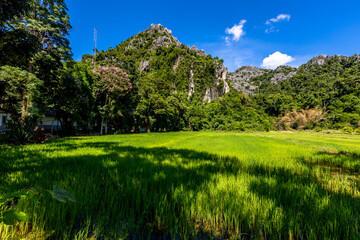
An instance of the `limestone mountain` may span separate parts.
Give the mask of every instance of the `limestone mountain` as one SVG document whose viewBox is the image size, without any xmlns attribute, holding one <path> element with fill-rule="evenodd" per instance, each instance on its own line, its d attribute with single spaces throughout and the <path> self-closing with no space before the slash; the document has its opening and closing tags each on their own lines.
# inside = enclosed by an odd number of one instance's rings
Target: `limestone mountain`
<svg viewBox="0 0 360 240">
<path fill-rule="evenodd" d="M 145 81 L 144 79 L 151 78 L 153 82 L 162 82 L 156 85 L 156 91 L 161 92 L 167 96 L 173 94 L 186 94 L 188 99 L 194 98 L 201 99 L 205 102 L 209 102 L 230 91 L 227 81 L 227 68 L 223 66 L 223 61 L 206 54 L 204 50 L 200 50 L 195 47 L 190 47 L 181 43 L 172 35 L 172 31 L 159 24 L 152 24 L 150 28 L 133 36 L 115 47 L 98 53 L 97 56 L 97 63 L 107 65 L 111 64 L 122 68 L 127 71 L 136 87 L 140 87 Z"/>
<path fill-rule="evenodd" d="M 296 74 L 297 70 L 298 69 L 287 66 L 280 66 L 274 70 L 267 69 L 263 69 L 252 66 L 243 66 L 236 70 L 235 72 L 229 73 L 230 82 L 233 88 L 246 94 L 254 94 L 256 89 L 257 89 L 259 84 L 263 81 L 268 81 L 272 83 L 277 83 L 281 81 L 286 80 L 292 77 Z"/>
<path fill-rule="evenodd" d="M 356 55 L 351 57 L 339 55 L 328 56 L 324 55 L 320 55 L 315 57 L 314 57 L 306 63 L 302 65 L 298 68 L 294 68 L 289 66 L 280 66 L 273 70 L 259 68 L 252 66 L 245 66 L 241 67 L 235 71 L 229 73 L 229 80 L 233 88 L 246 94 L 255 94 L 257 89 L 263 84 L 276 84 L 285 80 L 289 80 L 295 77 L 306 75 L 310 78 L 307 79 L 316 78 L 324 73 L 336 76 L 356 63 L 360 63 L 360 56 Z"/>
</svg>

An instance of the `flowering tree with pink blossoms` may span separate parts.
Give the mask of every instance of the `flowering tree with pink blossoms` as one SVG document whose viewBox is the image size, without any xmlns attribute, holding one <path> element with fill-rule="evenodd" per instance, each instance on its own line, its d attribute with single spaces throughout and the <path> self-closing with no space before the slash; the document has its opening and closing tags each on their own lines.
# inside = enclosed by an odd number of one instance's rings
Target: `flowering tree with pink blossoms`
<svg viewBox="0 0 360 240">
<path fill-rule="evenodd" d="M 98 109 L 102 117 L 100 135 L 103 131 L 104 122 L 108 122 L 111 117 L 114 117 L 114 111 L 116 102 L 126 95 L 132 88 L 132 84 L 128 75 L 123 69 L 113 66 L 99 66 L 93 70 L 93 73 L 96 77 L 96 81 L 94 89 L 95 93 L 95 97 L 98 104 Z M 105 133 L 107 133 L 107 124 L 105 124 Z"/>
</svg>

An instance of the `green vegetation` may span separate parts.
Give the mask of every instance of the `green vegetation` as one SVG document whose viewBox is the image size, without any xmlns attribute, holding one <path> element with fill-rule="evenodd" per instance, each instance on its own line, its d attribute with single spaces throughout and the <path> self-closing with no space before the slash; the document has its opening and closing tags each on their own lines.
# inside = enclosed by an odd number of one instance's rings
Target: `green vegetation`
<svg viewBox="0 0 360 240">
<path fill-rule="evenodd" d="M 192 238 L 205 239 L 215 238 L 290 239 L 358 239 L 360 235 L 360 183 L 359 179 L 360 163 L 360 135 L 307 133 L 276 133 L 270 132 L 244 133 L 188 132 L 184 133 L 157 133 L 126 135 L 112 135 L 97 137 L 82 137 L 57 139 L 45 144 L 18 146 L 0 145 L 0 198 L 10 192 L 14 192 L 34 186 L 50 190 L 53 185 L 61 186 L 76 196 L 76 203 L 63 203 L 50 200 L 51 196 L 45 195 L 41 197 L 33 196 L 19 200 L 14 209 L 28 213 L 28 219 L 13 226 L 0 225 L 0 239 L 46 239 L 84 239 L 161 238 L 165 237 L 184 239 Z"/>
<path fill-rule="evenodd" d="M 69 136 L 82 133 L 98 132 L 123 133 L 145 131 L 216 130 L 237 131 L 252 130 L 261 131 L 294 129 L 298 130 L 311 129 L 318 131 L 325 129 L 342 129 L 346 132 L 360 127 L 360 58 L 357 54 L 351 57 L 337 56 L 328 57 L 320 55 L 297 69 L 286 66 L 281 66 L 274 70 L 264 70 L 262 75 L 252 78 L 251 71 L 245 74 L 249 78 L 245 88 L 255 89 L 254 95 L 248 96 L 229 87 L 226 78 L 227 71 L 221 59 L 208 55 L 194 47 L 186 46 L 173 37 L 171 31 L 160 25 L 153 25 L 148 29 L 105 51 L 97 52 L 96 56 L 84 55 L 81 62 L 72 61 L 67 35 L 71 28 L 65 0 L 54 1 L 21 1 L 21 4 L 13 3 L 2 4 L 7 13 L 0 18 L 0 109 L 10 113 L 17 122 L 8 126 L 9 131 L 14 126 L 20 126 L 21 131 L 18 143 L 22 144 L 33 140 L 26 136 L 34 136 L 25 120 L 29 114 L 35 120 L 50 110 L 61 124 L 61 136 Z M 118 89 L 106 89 L 116 83 Z M 115 68 L 117 73 L 111 78 Z M 284 80 L 283 76 L 291 76 Z"/>
<path fill-rule="evenodd" d="M 360 127 L 360 58 L 357 54 L 351 57 L 339 56 L 324 57 L 324 64 L 319 64 L 311 61 L 299 67 L 296 74 L 292 78 L 276 83 L 271 83 L 270 79 L 273 75 L 273 71 L 257 77 L 252 80 L 255 85 L 259 86 L 254 97 L 259 105 L 263 107 L 265 111 L 268 115 L 277 117 L 282 115 L 287 111 L 318 108 L 323 110 L 326 114 L 326 118 L 311 127 L 319 126 L 326 129 L 340 129 L 349 125 L 354 128 Z M 314 57 L 315 60 L 320 57 Z"/>
<path fill-rule="evenodd" d="M 256 77 L 249 72 L 241 75 L 249 80 L 241 85 L 255 94 L 248 96 L 229 87 L 226 78 L 227 71 L 222 60 L 180 43 L 168 30 L 160 25 L 155 25 L 106 51 L 97 52 L 96 56 L 84 55 L 81 62 L 72 61 L 67 35 L 71 28 L 65 0 L 21 0 L 0 2 L 0 110 L 11 114 L 11 120 L 6 122 L 6 133 L 0 132 L 0 189 L 0 239 L 7 239 L 197 239 L 330 239 L 360 239 L 360 149 L 360 56 L 320 56 L 296 69 L 282 66 Z M 252 133 L 222 133 L 210 132 L 158 133 L 55 139 L 43 144 L 17 146 L 8 144 L 44 143 L 46 138 L 45 130 L 34 131 L 39 118 L 49 112 L 61 123 L 61 136 L 70 136 L 79 133 L 112 133 L 213 130 L 228 131 L 263 131 Z M 269 130 L 310 130 L 320 133 L 298 132 L 273 133 Z M 339 134 L 326 134 L 336 130 Z"/>
</svg>

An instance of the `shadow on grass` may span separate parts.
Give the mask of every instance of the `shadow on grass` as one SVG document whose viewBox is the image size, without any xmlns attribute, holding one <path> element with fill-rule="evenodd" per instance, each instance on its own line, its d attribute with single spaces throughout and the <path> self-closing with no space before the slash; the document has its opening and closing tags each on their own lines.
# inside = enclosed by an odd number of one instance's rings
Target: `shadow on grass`
<svg viewBox="0 0 360 240">
<path fill-rule="evenodd" d="M 319 152 L 310 159 L 302 157 L 296 161 L 308 167 L 308 171 L 300 172 L 296 172 L 283 168 L 261 167 L 263 166 L 254 167 L 248 171 L 254 176 L 256 176 L 256 180 L 251 182 L 250 190 L 258 196 L 264 198 L 272 200 L 275 205 L 274 211 L 277 207 L 283 210 L 284 218 L 281 225 L 271 227 L 274 229 L 280 229 L 280 231 L 273 232 L 271 237 L 282 238 L 316 239 L 321 238 L 348 239 L 360 239 L 360 199 L 359 194 L 360 190 L 359 173 L 359 155 L 344 152 L 337 154 L 323 152 Z M 344 191 L 340 181 L 335 185 L 327 183 L 334 180 L 334 176 L 341 180 L 346 179 L 347 183 L 350 183 L 352 190 L 348 189 Z M 354 196 L 354 191 L 357 191 L 357 196 Z M 266 231 L 271 232 L 271 230 L 264 230 L 264 236 Z M 270 183 L 269 179 L 276 180 Z"/>
<path fill-rule="evenodd" d="M 118 142 L 99 142 L 91 143 L 74 140 L 68 141 L 53 142 L 41 150 L 36 150 L 8 148 L 0 153 L 1 163 L 6 163 L 6 167 L 0 169 L 0 192 L 7 192 L 25 188 L 31 185 L 51 189 L 53 184 L 59 185 L 73 193 L 77 198 L 76 204 L 62 204 L 44 196 L 38 200 L 36 215 L 41 216 L 36 225 L 43 226 L 43 230 L 52 234 L 48 239 L 73 238 L 81 231 L 86 229 L 84 238 L 94 236 L 98 239 L 124 238 L 131 239 L 183 239 L 190 236 L 197 239 L 225 239 L 233 236 L 241 238 L 231 233 L 231 223 L 221 229 L 205 226 L 194 227 L 196 214 L 193 209 L 198 191 L 207 193 L 207 186 L 216 174 L 235 176 L 241 172 L 253 177 L 247 189 L 258 198 L 271 200 L 275 205 L 270 210 L 270 216 L 276 214 L 277 209 L 281 209 L 283 214 L 281 221 L 276 226 L 268 219 L 257 219 L 255 213 L 247 213 L 255 217 L 242 218 L 241 228 L 247 239 L 271 237 L 269 239 L 292 238 L 312 239 L 331 237 L 342 239 L 356 238 L 360 237 L 359 226 L 360 207 L 359 198 L 347 193 L 342 193 L 326 189 L 323 184 L 312 171 L 316 165 L 301 157 L 298 161 L 309 167 L 309 171 L 300 173 L 283 168 L 277 168 L 260 165 L 248 167 L 240 165 L 240 161 L 233 157 L 221 157 L 217 155 L 185 149 L 150 148 L 125 146 Z M 78 149 L 98 149 L 99 154 L 84 152 L 75 156 L 54 155 L 50 158 L 46 157 L 49 152 L 63 151 L 69 152 Z M 356 156 L 353 160 L 347 153 L 342 156 L 346 161 L 359 160 Z M 31 204 L 27 209 L 33 209 Z"/>
<path fill-rule="evenodd" d="M 298 160 L 302 163 L 307 166 L 312 170 L 316 168 L 319 168 L 326 171 L 327 170 L 334 174 L 342 174 L 346 175 L 359 176 L 360 172 L 360 156 L 358 153 L 346 152 L 341 152 L 331 153 L 322 151 L 318 151 L 314 156 L 309 159 L 303 158 Z"/>
<path fill-rule="evenodd" d="M 118 143 L 107 142 L 68 144 L 64 141 L 59 144 L 51 144 L 46 148 L 39 151 L 22 148 L 18 151 L 14 148 L 3 151 L 0 155 L 7 163 L 6 168 L 1 168 L 0 173 L 0 192 L 9 192 L 27 188 L 32 185 L 51 190 L 53 184 L 61 186 L 73 193 L 77 198 L 77 202 L 73 204 L 63 204 L 52 200 L 46 196 L 37 200 L 40 207 L 35 214 L 43 217 L 42 222 L 47 222 L 43 227 L 46 232 L 54 232 L 50 239 L 56 239 L 66 237 L 72 237 L 89 222 L 87 238 L 95 231 L 98 238 L 113 238 L 119 231 L 129 239 L 158 238 L 182 238 L 187 234 L 196 234 L 190 221 L 191 217 L 190 207 L 194 199 L 188 193 L 197 193 L 206 182 L 210 181 L 213 174 L 236 174 L 241 168 L 238 158 L 228 157 L 220 157 L 216 155 L 184 149 L 149 148 L 122 146 Z M 99 150 L 99 155 L 84 152 L 76 156 L 60 156 L 46 157 L 48 153 L 58 151 L 69 152 L 78 148 Z M 213 238 L 209 232 L 201 233 L 204 239 Z M 42 226 L 41 221 L 35 225 Z"/>
</svg>

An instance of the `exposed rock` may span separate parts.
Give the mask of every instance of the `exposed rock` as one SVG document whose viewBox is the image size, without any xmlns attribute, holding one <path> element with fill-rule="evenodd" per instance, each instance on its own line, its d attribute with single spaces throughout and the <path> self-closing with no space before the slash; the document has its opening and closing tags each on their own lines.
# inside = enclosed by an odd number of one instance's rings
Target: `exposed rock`
<svg viewBox="0 0 360 240">
<path fill-rule="evenodd" d="M 151 24 L 150 28 L 147 30 L 146 31 L 151 34 L 158 33 L 168 33 L 166 34 L 172 35 L 172 31 L 170 30 L 165 27 L 164 27 L 160 24 Z"/>
<path fill-rule="evenodd" d="M 354 55 L 355 60 L 356 62 L 360 62 L 360 55 Z"/>
<path fill-rule="evenodd" d="M 203 102 L 209 102 L 207 103 L 211 102 L 212 98 L 213 100 L 213 90 L 212 92 L 211 88 L 208 87 L 206 90 L 205 94 L 203 98 Z"/>
<path fill-rule="evenodd" d="M 220 91 L 220 95 L 222 95 L 226 93 L 230 92 L 230 88 L 226 80 L 227 78 L 227 68 L 218 62 L 217 61 L 216 76 L 216 83 L 215 81 L 216 86 L 219 86 L 221 83 L 223 86 L 223 88 L 221 92 Z"/>
<path fill-rule="evenodd" d="M 185 48 L 196 53 L 196 55 L 201 56 L 207 56 L 207 55 L 203 49 L 201 50 L 200 51 L 197 47 L 193 46 L 192 47 L 188 46 L 185 46 Z"/>
<path fill-rule="evenodd" d="M 274 74 L 270 81 L 272 82 L 270 83 L 277 83 L 281 81 L 289 79 L 294 76 L 297 72 L 297 70 L 298 69 L 287 66 L 280 66 L 273 70 L 273 74 Z"/>
<path fill-rule="evenodd" d="M 207 56 L 204 50 L 203 49 L 199 51 L 198 50 L 197 55 L 202 56 Z"/>
<path fill-rule="evenodd" d="M 172 31 L 164 27 L 160 24 L 151 24 L 150 28 L 136 35 L 131 38 L 129 43 L 125 49 L 127 51 L 132 49 L 135 50 L 144 46 L 148 44 L 148 41 L 152 41 L 149 49 L 154 50 L 160 47 L 168 47 L 174 44 L 177 47 L 184 47 L 192 51 L 196 52 L 196 55 L 201 56 L 207 56 L 204 50 L 199 50 L 196 46 L 188 47 L 190 46 L 185 46 L 178 41 L 177 38 L 172 36 Z M 142 36 L 148 34 L 154 36 L 150 40 Z"/>
<path fill-rule="evenodd" d="M 153 50 L 160 47 L 168 47 L 174 44 L 178 47 L 181 47 L 181 43 L 176 38 L 172 36 L 172 31 L 164 27 L 160 24 L 151 24 L 150 28 L 132 37 L 128 45 L 125 49 L 126 51 L 132 49 L 137 49 L 148 44 L 149 40 L 151 43 L 150 49 Z M 144 36 L 148 36 L 147 35 L 153 36 L 149 38 L 148 38 Z"/>
<path fill-rule="evenodd" d="M 298 69 L 287 66 L 280 66 L 274 70 L 267 69 L 263 69 L 252 66 L 245 66 L 238 69 L 234 72 L 229 74 L 229 78 L 232 85 L 235 89 L 241 91 L 246 94 L 253 94 L 255 90 L 258 86 L 253 83 L 254 78 L 267 74 L 268 79 L 273 83 L 277 83 L 281 81 L 289 79 L 295 75 Z"/>
<path fill-rule="evenodd" d="M 152 43 L 152 45 L 150 49 L 153 50 L 160 47 L 166 47 L 166 48 L 172 45 L 173 43 L 174 45 L 174 41 L 172 41 L 172 39 L 167 36 L 160 36 L 156 38 Z"/>
<path fill-rule="evenodd" d="M 189 47 L 179 42 L 176 38 L 172 36 L 172 31 L 159 24 L 152 24 L 150 28 L 134 36 L 120 44 L 113 51 L 121 51 L 121 54 L 116 55 L 120 59 L 114 59 L 118 64 L 127 60 L 126 55 L 136 56 L 135 64 L 137 64 L 139 72 L 149 72 L 153 65 L 160 69 L 154 69 L 154 73 L 158 70 L 164 71 L 163 67 L 170 66 L 174 76 L 180 75 L 179 79 L 176 77 L 172 83 L 174 87 L 174 91 L 187 91 L 189 100 L 194 95 L 195 91 L 200 90 L 195 94 L 205 94 L 204 100 L 209 102 L 217 98 L 230 91 L 227 81 L 227 68 L 223 66 L 222 61 L 217 58 L 208 57 L 204 50 L 199 50 L 196 46 Z M 212 77 L 212 83 L 203 80 L 204 75 L 203 71 L 208 71 L 212 71 L 205 74 Z M 167 48 L 170 47 L 180 48 L 178 50 L 168 49 L 170 51 L 165 51 L 153 52 L 160 48 Z M 148 58 L 153 54 L 162 53 L 155 58 Z M 164 65 L 159 67 L 162 63 L 156 59 L 162 59 Z M 169 58 L 165 55 L 170 53 L 172 55 Z M 215 71 L 211 68 L 215 65 Z M 168 62 L 171 58 L 173 62 Z M 188 72 L 188 78 L 186 75 Z"/>
<path fill-rule="evenodd" d="M 229 73 L 229 78 L 233 88 L 246 94 L 252 94 L 257 87 L 251 83 L 251 80 L 256 77 L 262 75 L 271 71 L 272 70 L 258 68 L 250 65 L 249 66 L 245 66 L 241 67 L 234 72 L 233 73 Z"/>
<path fill-rule="evenodd" d="M 342 59 L 349 60 L 350 58 L 351 57 L 340 55 L 334 55 L 330 56 L 324 55 L 320 55 L 311 59 L 306 65 L 312 64 L 316 64 L 320 66 L 323 66 L 326 62 L 328 60 L 333 59 L 337 59 L 339 61 L 344 60 Z"/>
<path fill-rule="evenodd" d="M 177 57 L 172 68 L 172 71 L 175 72 L 176 72 L 177 69 L 179 65 L 180 61 L 180 57 Z"/>
<path fill-rule="evenodd" d="M 190 69 L 189 78 L 189 85 L 188 96 L 188 100 L 191 97 L 195 90 L 195 86 L 194 77 L 193 69 Z"/>
<path fill-rule="evenodd" d="M 317 64 L 321 66 L 324 65 L 326 60 L 328 56 L 324 55 L 320 55 L 318 56 L 317 56 L 311 59 L 308 63 L 309 64 Z"/>
<path fill-rule="evenodd" d="M 138 71 L 139 70 L 141 72 L 146 71 L 147 73 L 150 69 L 149 60 L 142 60 L 139 65 Z"/>
<path fill-rule="evenodd" d="M 212 87 L 208 87 L 203 98 L 203 101 L 208 103 L 212 100 L 216 99 L 221 96 L 230 91 L 230 88 L 226 80 L 227 76 L 227 68 L 221 64 L 217 61 L 215 80 L 214 81 Z"/>
</svg>

